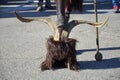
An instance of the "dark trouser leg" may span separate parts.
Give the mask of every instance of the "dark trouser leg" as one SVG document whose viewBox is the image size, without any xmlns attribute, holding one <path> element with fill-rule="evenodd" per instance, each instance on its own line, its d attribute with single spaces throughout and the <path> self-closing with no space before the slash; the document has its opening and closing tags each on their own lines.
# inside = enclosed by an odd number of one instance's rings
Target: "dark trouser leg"
<svg viewBox="0 0 120 80">
<path fill-rule="evenodd" d="M 49 9 L 54 9 L 53 5 L 52 7 L 51 5 L 51 1 L 50 0 L 46 0 L 45 7 Z"/>
<path fill-rule="evenodd" d="M 37 11 L 41 11 L 43 7 L 42 4 L 43 6 L 43 0 L 39 0 L 37 9 L 35 10 Z"/>
<path fill-rule="evenodd" d="M 41 4 L 42 5 L 43 4 L 43 0 L 39 0 L 38 5 Z"/>
<path fill-rule="evenodd" d="M 67 26 L 68 23 L 67 22 L 65 15 L 65 8 L 66 0 L 56 0 L 56 11 L 57 17 L 58 27 L 62 27 L 62 28 Z"/>
<path fill-rule="evenodd" d="M 51 6 L 51 4 L 50 0 L 46 0 L 46 5 Z"/>
<path fill-rule="evenodd" d="M 65 10 L 66 0 L 56 0 L 56 9 L 57 19 L 58 27 L 60 38 L 61 40 L 61 35 L 64 28 L 68 26 L 68 22 L 67 22 L 65 14 Z"/>
</svg>

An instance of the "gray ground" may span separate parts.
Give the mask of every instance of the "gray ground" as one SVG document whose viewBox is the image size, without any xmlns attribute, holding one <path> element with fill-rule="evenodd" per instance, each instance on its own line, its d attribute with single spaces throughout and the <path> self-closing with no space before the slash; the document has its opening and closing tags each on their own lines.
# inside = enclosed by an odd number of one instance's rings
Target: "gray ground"
<svg viewBox="0 0 120 80">
<path fill-rule="evenodd" d="M 107 17 L 108 15 L 110 19 L 108 22 L 104 27 L 100 28 L 99 27 L 100 46 L 100 51 L 103 55 L 103 61 L 99 62 L 95 60 L 94 56 L 96 52 L 96 43 L 95 41 L 96 37 L 96 33 L 95 28 L 85 24 L 79 25 L 73 29 L 70 35 L 71 38 L 75 38 L 79 41 L 77 44 L 76 48 L 78 53 L 77 54 L 77 59 L 80 65 L 80 69 L 79 72 L 72 71 L 65 68 L 59 69 L 53 71 L 49 70 L 42 72 L 41 71 L 39 67 L 41 63 L 41 62 L 45 60 L 46 53 L 46 49 L 45 44 L 46 44 L 46 40 L 52 33 L 50 29 L 47 24 L 40 22 L 22 23 L 16 19 L 14 15 L 13 14 L 14 10 L 18 11 L 19 14 L 25 17 L 49 17 L 56 21 L 55 9 L 53 10 L 48 10 L 46 9 L 41 12 L 36 12 L 35 10 L 37 6 L 37 4 L 24 4 L 24 2 L 16 3 L 16 1 L 14 5 L 14 1 L 8 5 L 0 5 L 0 80 L 120 80 L 120 14 L 118 13 L 113 13 L 112 7 L 111 0 L 106 0 L 102 1 L 98 0 L 98 13 L 99 21 L 101 21 Z M 84 9 L 83 14 L 78 13 L 80 12 L 73 11 L 71 15 L 71 19 L 69 20 L 77 19 L 81 19 L 86 20 L 95 21 L 93 6 L 93 1 L 91 0 L 85 0 L 84 3 Z M 54 3 L 51 5 L 55 5 Z"/>
</svg>

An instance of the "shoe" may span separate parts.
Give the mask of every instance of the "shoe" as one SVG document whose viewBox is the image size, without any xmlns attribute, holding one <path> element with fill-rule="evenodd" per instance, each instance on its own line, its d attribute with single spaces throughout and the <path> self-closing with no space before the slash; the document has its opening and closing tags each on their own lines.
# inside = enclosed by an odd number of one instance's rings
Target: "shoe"
<svg viewBox="0 0 120 80">
<path fill-rule="evenodd" d="M 115 13 L 119 12 L 119 6 L 115 5 L 114 7 L 113 5 L 114 11 Z"/>
<path fill-rule="evenodd" d="M 54 9 L 54 7 L 50 5 L 47 5 L 46 3 L 45 8 L 50 9 Z"/>
<path fill-rule="evenodd" d="M 38 13 L 38 11 L 42 11 L 43 7 L 41 4 L 38 4 L 38 6 L 36 10 Z"/>
</svg>

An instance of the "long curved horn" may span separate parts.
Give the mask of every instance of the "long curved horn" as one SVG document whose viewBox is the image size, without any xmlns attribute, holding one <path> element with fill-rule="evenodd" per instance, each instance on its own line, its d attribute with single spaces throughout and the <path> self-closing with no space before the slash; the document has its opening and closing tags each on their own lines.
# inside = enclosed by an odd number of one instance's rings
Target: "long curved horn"
<svg viewBox="0 0 120 80">
<path fill-rule="evenodd" d="M 43 17 L 40 18 L 28 19 L 22 17 L 15 12 L 14 11 L 16 18 L 17 16 L 17 20 L 18 19 L 22 22 L 26 22 L 27 23 L 33 21 L 39 21 L 47 23 L 51 28 L 55 33 L 56 27 L 57 29 L 57 24 L 50 18 L 41 18 Z"/>
<path fill-rule="evenodd" d="M 27 19 L 22 17 L 15 12 L 14 12 L 16 17 L 18 17 L 16 18 L 22 22 L 26 22 L 27 23 L 33 21 L 39 21 L 47 23 L 51 28 L 53 32 L 53 36 L 54 40 L 58 41 L 59 39 L 59 33 L 57 28 L 57 24 L 50 18 L 41 18 Z"/>
<path fill-rule="evenodd" d="M 76 25 L 81 24 L 88 24 L 95 27 L 101 27 L 105 25 L 109 19 L 109 17 L 106 18 L 106 19 L 100 22 L 93 22 L 81 20 L 74 20 L 75 24 L 78 24 Z"/>
<path fill-rule="evenodd" d="M 88 24 L 93 26 L 94 27 L 101 27 L 105 25 L 109 19 L 109 17 L 106 18 L 106 19 L 100 22 L 93 22 L 81 20 L 73 20 L 69 23 L 69 27 L 68 27 L 63 31 L 62 36 L 67 37 L 68 37 L 71 30 L 76 26 L 80 24 Z"/>
</svg>

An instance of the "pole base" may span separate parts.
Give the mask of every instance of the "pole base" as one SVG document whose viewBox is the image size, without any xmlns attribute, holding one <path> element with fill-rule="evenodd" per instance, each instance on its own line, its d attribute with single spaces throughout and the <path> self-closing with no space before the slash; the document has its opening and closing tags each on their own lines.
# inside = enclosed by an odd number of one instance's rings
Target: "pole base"
<svg viewBox="0 0 120 80">
<path fill-rule="evenodd" d="M 98 51 L 95 55 L 96 62 L 97 61 L 102 61 L 103 57 L 103 55 L 99 52 Z"/>
</svg>

